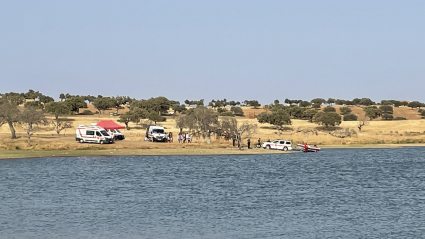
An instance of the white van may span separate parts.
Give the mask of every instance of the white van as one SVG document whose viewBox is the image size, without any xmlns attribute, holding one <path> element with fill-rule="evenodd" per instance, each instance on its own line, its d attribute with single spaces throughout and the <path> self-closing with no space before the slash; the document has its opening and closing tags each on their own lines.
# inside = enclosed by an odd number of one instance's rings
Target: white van
<svg viewBox="0 0 425 239">
<path fill-rule="evenodd" d="M 76 141 L 78 141 L 81 143 L 86 143 L 84 142 L 93 143 L 97 143 L 101 144 L 108 143 L 113 143 L 113 137 L 109 135 L 105 129 L 99 126 L 91 126 L 79 125 L 76 130 Z"/>
<path fill-rule="evenodd" d="M 166 136 L 164 127 L 158 126 L 149 126 L 146 133 L 146 137 L 149 141 L 154 142 L 166 142 Z"/>
<path fill-rule="evenodd" d="M 125 135 L 118 129 L 107 129 L 108 134 L 111 135 L 115 140 L 119 139 L 117 140 L 123 140 L 125 139 Z"/>
</svg>

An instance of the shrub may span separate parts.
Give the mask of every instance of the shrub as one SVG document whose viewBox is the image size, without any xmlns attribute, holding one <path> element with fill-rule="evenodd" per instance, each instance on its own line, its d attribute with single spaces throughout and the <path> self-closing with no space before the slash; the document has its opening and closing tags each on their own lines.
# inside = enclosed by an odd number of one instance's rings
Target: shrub
<svg viewBox="0 0 425 239">
<path fill-rule="evenodd" d="M 225 111 L 225 112 L 220 113 L 220 116 L 228 116 L 232 117 L 235 115 L 233 113 L 229 111 Z"/>
<path fill-rule="evenodd" d="M 84 115 L 92 115 L 95 114 L 91 111 L 89 110 L 85 110 L 81 113 L 79 114 Z"/>
<path fill-rule="evenodd" d="M 346 114 L 343 116 L 343 120 L 346 121 L 357 121 L 357 117 L 358 118 L 355 114 L 353 114 L 349 113 L 351 114 Z"/>
<path fill-rule="evenodd" d="M 395 117 L 394 120 L 408 120 L 404 117 Z"/>
<path fill-rule="evenodd" d="M 382 105 L 378 108 L 380 109 L 382 113 L 392 114 L 393 112 L 393 107 L 389 105 Z"/>
<path fill-rule="evenodd" d="M 241 107 L 238 107 L 232 106 L 230 110 L 232 112 L 237 116 L 244 116 L 244 113 Z"/>
<path fill-rule="evenodd" d="M 393 120 L 394 118 L 395 117 L 391 114 L 386 113 L 382 114 L 382 118 L 385 120 Z"/>
<path fill-rule="evenodd" d="M 352 111 L 350 107 L 341 107 L 340 109 L 341 115 L 346 115 L 351 113 Z"/>
<path fill-rule="evenodd" d="M 332 112 L 336 112 L 336 109 L 334 107 L 330 106 L 326 106 L 323 110 L 323 112 L 327 112 L 325 113 Z"/>
</svg>

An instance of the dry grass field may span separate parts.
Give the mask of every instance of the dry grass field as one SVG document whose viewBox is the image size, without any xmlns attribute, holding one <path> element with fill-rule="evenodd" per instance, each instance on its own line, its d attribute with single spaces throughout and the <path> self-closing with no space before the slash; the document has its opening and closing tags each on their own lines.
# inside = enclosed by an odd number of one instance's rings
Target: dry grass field
<svg viewBox="0 0 425 239">
<path fill-rule="evenodd" d="M 260 137 L 261 141 L 279 139 L 291 140 L 293 144 L 306 142 L 310 144 L 316 144 L 324 147 L 328 146 L 342 145 L 346 146 L 372 144 L 420 144 L 425 143 L 425 120 L 421 118 L 417 111 L 406 107 L 394 108 L 394 116 L 403 116 L 409 120 L 399 121 L 387 121 L 379 119 L 367 122 L 360 133 L 357 127 L 359 122 L 342 122 L 339 128 L 329 131 L 318 130 L 318 125 L 302 120 L 293 120 L 293 124 L 280 133 L 267 124 L 258 124 L 258 133 L 251 137 L 251 142 L 255 144 Z M 16 128 L 18 139 L 10 140 L 10 132 L 7 125 L 0 126 L 0 151 L 9 151 L 42 150 L 49 151 L 60 150 L 64 151 L 93 150 L 125 150 L 129 154 L 140 154 L 141 149 L 149 152 L 167 151 L 175 154 L 184 153 L 190 154 L 201 149 L 205 149 L 205 153 L 222 153 L 231 148 L 231 141 L 213 137 L 211 145 L 206 145 L 204 138 L 199 138 L 199 142 L 190 144 L 166 143 L 153 143 L 144 141 L 145 129 L 138 125 L 130 123 L 130 130 L 122 130 L 127 139 L 108 145 L 82 144 L 75 141 L 75 127 L 80 124 L 89 125 L 103 119 L 117 120 L 119 116 L 109 116 L 109 112 L 115 112 L 109 109 L 105 114 L 68 116 L 68 120 L 73 123 L 74 128 L 63 131 L 59 137 L 50 126 L 42 126 L 33 134 L 31 146 L 27 146 L 25 129 L 18 126 Z M 250 119 L 249 115 L 261 113 L 264 109 L 252 109 L 244 106 L 245 117 L 236 117 L 241 122 L 257 123 L 256 119 Z M 166 122 L 158 123 L 175 135 L 180 131 L 175 126 L 175 116 L 168 116 Z M 364 119 L 363 109 L 352 105 L 353 113 Z M 344 135 L 344 132 L 351 132 L 352 136 L 341 138 L 337 136 Z M 88 109 L 95 111 L 91 104 Z M 340 106 L 335 106 L 338 113 Z M 120 110 L 121 114 L 127 110 Z"/>
</svg>

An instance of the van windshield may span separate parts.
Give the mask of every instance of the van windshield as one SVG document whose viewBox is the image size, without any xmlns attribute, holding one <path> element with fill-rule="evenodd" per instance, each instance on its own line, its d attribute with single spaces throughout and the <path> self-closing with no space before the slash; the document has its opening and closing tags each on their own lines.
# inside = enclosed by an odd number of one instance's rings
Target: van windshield
<svg viewBox="0 0 425 239">
<path fill-rule="evenodd" d="M 104 130 L 99 131 L 101 132 L 103 136 L 111 136 Z"/>
<path fill-rule="evenodd" d="M 155 133 L 164 134 L 164 130 L 162 129 L 153 129 L 152 132 Z"/>
</svg>

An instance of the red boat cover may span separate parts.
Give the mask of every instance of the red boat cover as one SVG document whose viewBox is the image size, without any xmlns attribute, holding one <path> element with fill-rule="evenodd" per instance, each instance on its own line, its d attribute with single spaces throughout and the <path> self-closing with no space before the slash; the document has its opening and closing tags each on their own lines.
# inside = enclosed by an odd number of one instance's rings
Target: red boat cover
<svg viewBox="0 0 425 239">
<path fill-rule="evenodd" d="M 119 125 L 112 120 L 100 120 L 97 124 L 97 126 L 100 126 L 104 128 L 105 129 L 125 129 L 125 127 L 120 125 Z"/>
</svg>

